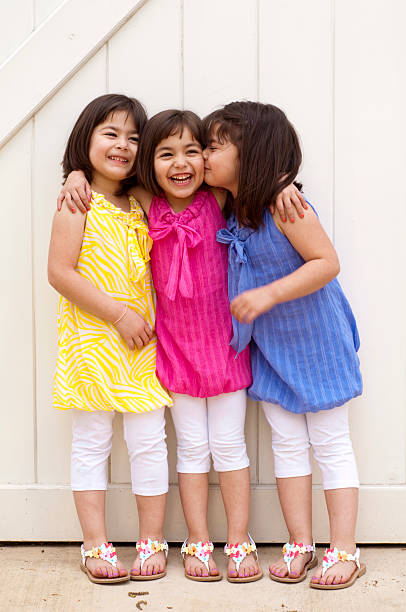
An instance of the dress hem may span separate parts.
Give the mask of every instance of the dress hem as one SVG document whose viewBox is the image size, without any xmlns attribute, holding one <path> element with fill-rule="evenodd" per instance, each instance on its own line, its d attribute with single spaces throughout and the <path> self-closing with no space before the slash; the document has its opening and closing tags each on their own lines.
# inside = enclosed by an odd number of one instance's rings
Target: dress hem
<svg viewBox="0 0 406 612">
<path fill-rule="evenodd" d="M 323 405 L 317 406 L 310 408 L 306 408 L 302 410 L 292 410 L 292 408 L 285 406 L 277 399 L 265 399 L 257 397 L 252 394 L 248 391 L 248 397 L 253 400 L 261 402 L 261 401 L 269 403 L 276 404 L 280 406 L 289 412 L 296 414 L 315 413 L 324 410 L 329 410 L 333 408 L 341 406 L 345 404 L 351 400 L 361 395 L 363 391 L 362 387 L 361 390 L 359 390 L 350 396 L 344 399 L 333 402 Z"/>
</svg>

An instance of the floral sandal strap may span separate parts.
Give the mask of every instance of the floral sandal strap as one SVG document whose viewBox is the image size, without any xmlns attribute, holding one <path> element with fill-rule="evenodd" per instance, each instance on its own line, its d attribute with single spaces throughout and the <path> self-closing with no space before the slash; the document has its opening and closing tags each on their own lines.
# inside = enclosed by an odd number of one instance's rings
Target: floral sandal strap
<svg viewBox="0 0 406 612">
<path fill-rule="evenodd" d="M 112 543 L 104 543 L 97 547 L 94 547 L 90 550 L 86 551 L 83 544 L 81 546 L 81 550 L 82 562 L 85 567 L 87 557 L 101 559 L 109 563 L 116 568 L 118 559 L 115 549 Z"/>
<path fill-rule="evenodd" d="M 327 570 L 335 564 L 339 562 L 351 561 L 355 562 L 359 570 L 361 568 L 359 560 L 360 554 L 360 549 L 356 548 L 355 554 L 351 554 L 344 551 L 339 551 L 337 547 L 333 548 L 326 549 L 323 557 L 322 566 L 322 575 L 323 577 Z"/>
<path fill-rule="evenodd" d="M 248 533 L 249 543 L 247 542 L 225 545 L 224 549 L 224 553 L 231 558 L 234 562 L 236 566 L 236 570 L 238 574 L 240 565 L 247 555 L 253 553 L 255 554 L 256 560 L 258 560 L 258 556 L 256 546 L 254 541 Z"/>
<path fill-rule="evenodd" d="M 182 545 L 181 552 L 183 559 L 185 559 L 185 555 L 189 555 L 194 556 L 200 561 L 204 564 L 208 572 L 210 572 L 208 563 L 211 555 L 214 549 L 214 544 L 210 541 L 203 542 L 201 541 L 194 543 L 192 542 L 188 543 L 187 538 Z"/>
<path fill-rule="evenodd" d="M 139 557 L 141 561 L 141 571 L 146 560 L 147 560 L 153 555 L 164 550 L 166 558 L 168 555 L 168 544 L 165 539 L 161 542 L 158 540 L 152 540 L 149 538 L 146 540 L 138 540 L 136 544 L 136 549 L 139 554 Z"/>
<path fill-rule="evenodd" d="M 312 545 L 306 545 L 302 543 L 297 543 L 295 540 L 293 544 L 287 543 L 283 546 L 283 559 L 287 566 L 288 572 L 290 573 L 292 561 L 300 555 L 310 552 L 312 553 L 312 557 L 310 562 L 312 562 L 315 556 L 315 551 L 316 549 L 314 541 Z"/>
</svg>

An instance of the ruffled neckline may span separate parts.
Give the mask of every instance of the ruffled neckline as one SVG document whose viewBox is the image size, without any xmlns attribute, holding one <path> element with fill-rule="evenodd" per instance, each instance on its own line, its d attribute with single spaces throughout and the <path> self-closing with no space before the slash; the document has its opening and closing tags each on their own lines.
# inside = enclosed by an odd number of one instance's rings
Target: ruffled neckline
<svg viewBox="0 0 406 612">
<path fill-rule="evenodd" d="M 141 206 L 137 200 L 133 196 L 129 194 L 128 198 L 130 206 L 130 211 L 124 211 L 120 208 L 111 202 L 107 200 L 105 196 L 102 194 L 92 190 L 92 202 L 110 211 L 117 216 L 135 216 L 135 218 L 140 219 L 144 218 L 144 212 Z"/>
<path fill-rule="evenodd" d="M 199 189 L 196 193 L 191 203 L 182 211 L 178 212 L 174 212 L 165 196 L 155 196 L 154 200 L 159 206 L 160 215 L 161 220 L 171 224 L 177 222 L 188 223 L 191 219 L 199 217 L 202 207 L 207 204 L 210 194 L 209 190 Z"/>
</svg>

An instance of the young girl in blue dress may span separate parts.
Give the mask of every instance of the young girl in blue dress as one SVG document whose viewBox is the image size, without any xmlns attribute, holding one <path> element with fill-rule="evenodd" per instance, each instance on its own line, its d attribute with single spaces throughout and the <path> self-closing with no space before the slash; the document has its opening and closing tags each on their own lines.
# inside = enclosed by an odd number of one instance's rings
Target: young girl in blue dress
<svg viewBox="0 0 406 612">
<path fill-rule="evenodd" d="M 272 443 L 279 497 L 289 533 L 289 542 L 283 547 L 283 558 L 270 566 L 270 578 L 282 582 L 300 582 L 317 563 L 312 535 L 312 481 L 309 451 L 310 445 L 321 470 L 330 524 L 330 548 L 326 550 L 321 568 L 312 577 L 311 586 L 324 589 L 349 587 L 366 569 L 360 562 L 355 540 L 359 480 L 348 427 L 348 401 L 362 392 L 362 382 L 357 354 L 359 339 L 354 317 L 336 277 L 340 269 L 337 255 L 313 208 L 305 210 L 303 219 L 286 225 L 277 210 L 271 215 L 268 205 L 283 188 L 295 179 L 301 162 L 301 150 L 295 130 L 281 110 L 274 106 L 251 102 L 230 103 L 205 119 L 209 143 L 205 151 L 205 180 L 210 185 L 227 189 L 231 195 L 227 228 L 218 231 L 217 240 L 229 245 L 229 290 L 234 333 L 232 345 L 239 353 L 251 342 L 253 383 L 249 390 L 250 397 L 261 402 L 266 417 L 272 429 Z"/>
</svg>

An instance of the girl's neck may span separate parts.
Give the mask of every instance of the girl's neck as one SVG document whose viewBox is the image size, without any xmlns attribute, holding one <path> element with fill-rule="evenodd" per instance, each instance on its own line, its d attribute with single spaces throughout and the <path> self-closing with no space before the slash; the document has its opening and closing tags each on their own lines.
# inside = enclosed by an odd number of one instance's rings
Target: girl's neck
<svg viewBox="0 0 406 612">
<path fill-rule="evenodd" d="M 127 194 L 120 195 L 116 195 L 120 188 L 120 182 L 111 180 L 100 176 L 97 176 L 92 180 L 91 185 L 91 189 L 96 192 L 101 194 L 111 203 L 120 208 L 125 212 L 129 212 L 130 208 Z"/>
<path fill-rule="evenodd" d="M 177 198 L 172 196 L 165 193 L 165 196 L 170 206 L 174 213 L 179 213 L 185 210 L 193 201 L 195 197 L 196 192 L 191 195 L 185 198 Z"/>
</svg>

